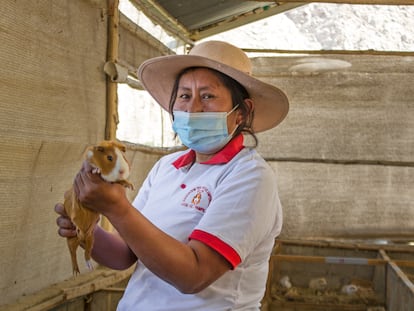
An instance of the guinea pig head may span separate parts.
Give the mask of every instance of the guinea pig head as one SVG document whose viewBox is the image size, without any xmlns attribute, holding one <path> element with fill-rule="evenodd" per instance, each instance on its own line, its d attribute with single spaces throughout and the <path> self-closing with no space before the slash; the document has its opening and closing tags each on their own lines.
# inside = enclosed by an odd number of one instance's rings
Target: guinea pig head
<svg viewBox="0 0 414 311">
<path fill-rule="evenodd" d="M 86 154 L 86 158 L 92 166 L 98 169 L 103 179 L 109 182 L 113 182 L 127 179 L 130 173 L 130 166 L 126 158 L 124 153 L 126 149 L 125 146 L 117 142 L 111 141 L 104 141 L 97 145 L 89 147 Z"/>
</svg>

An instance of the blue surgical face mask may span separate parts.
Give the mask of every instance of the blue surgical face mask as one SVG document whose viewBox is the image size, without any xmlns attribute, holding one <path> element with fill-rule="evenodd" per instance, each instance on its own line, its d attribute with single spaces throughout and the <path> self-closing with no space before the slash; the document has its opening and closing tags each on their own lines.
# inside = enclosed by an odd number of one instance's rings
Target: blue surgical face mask
<svg viewBox="0 0 414 311">
<path fill-rule="evenodd" d="M 229 112 L 210 112 L 190 113 L 182 111 L 174 111 L 173 129 L 177 134 L 184 145 L 200 153 L 207 154 L 211 154 L 216 152 L 223 148 L 231 139 L 237 128 L 237 126 L 231 134 L 228 133 L 227 120 L 227 116 L 237 109 L 238 105 Z"/>
</svg>

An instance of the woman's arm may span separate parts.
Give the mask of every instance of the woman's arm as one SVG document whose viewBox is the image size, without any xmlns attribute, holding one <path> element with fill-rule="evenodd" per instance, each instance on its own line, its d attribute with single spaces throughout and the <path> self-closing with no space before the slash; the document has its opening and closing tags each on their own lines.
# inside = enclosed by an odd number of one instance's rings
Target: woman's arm
<svg viewBox="0 0 414 311">
<path fill-rule="evenodd" d="M 97 225 L 96 224 L 94 231 L 94 244 L 92 252 L 92 256 L 98 263 L 113 269 L 122 270 L 127 268 L 136 262 L 137 258 L 131 251 L 127 245 L 117 233 L 109 233 Z M 59 215 L 56 221 L 59 228 L 57 233 L 61 236 L 67 238 L 76 236 L 76 229 L 74 225 L 66 214 L 62 203 L 55 204 L 55 210 Z"/>
<path fill-rule="evenodd" d="M 195 240 L 192 240 L 185 244 L 178 241 L 157 228 L 135 209 L 131 206 L 125 206 L 121 209 L 114 210 L 106 213 L 107 217 L 130 247 L 132 251 L 136 254 L 149 270 L 184 293 L 195 293 L 205 288 L 227 271 L 231 269 L 229 262 L 223 256 L 204 244 Z"/>
<path fill-rule="evenodd" d="M 84 167 L 75 179 L 75 191 L 82 204 L 106 216 L 135 255 L 152 272 L 184 293 L 195 293 L 205 288 L 227 271 L 231 269 L 231 265 L 225 258 L 209 247 L 202 243 L 195 240 L 183 243 L 173 238 L 156 227 L 131 205 L 125 194 L 125 190 L 121 185 L 104 182 L 99 176 L 92 174 L 89 166 L 85 163 Z M 98 257 L 110 257 L 114 255 L 101 252 Z M 99 231 L 95 233 L 97 237 L 103 233 Z M 98 255 L 94 249 L 94 256 Z M 97 250 L 102 248 L 97 246 Z"/>
<path fill-rule="evenodd" d="M 96 225 L 94 235 L 94 245 L 92 251 L 92 258 L 100 264 L 116 270 L 123 270 L 128 268 L 136 262 L 137 258 L 128 246 L 118 234 L 108 232 Z"/>
</svg>

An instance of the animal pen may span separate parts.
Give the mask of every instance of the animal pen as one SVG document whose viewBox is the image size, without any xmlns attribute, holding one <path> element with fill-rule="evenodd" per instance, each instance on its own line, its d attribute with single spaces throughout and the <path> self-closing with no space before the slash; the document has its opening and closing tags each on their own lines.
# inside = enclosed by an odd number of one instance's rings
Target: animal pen
<svg viewBox="0 0 414 311">
<path fill-rule="evenodd" d="M 259 151 L 277 174 L 284 213 L 284 227 L 272 254 L 266 294 L 263 300 L 263 310 L 369 310 L 412 311 L 414 307 L 414 246 L 409 243 L 414 237 L 414 52 L 342 51 L 274 51 L 273 56 L 252 56 L 253 75 L 284 90 L 290 99 L 290 112 L 281 126 L 259 135 Z M 117 0 L 64 0 L 20 1 L 4 0 L 0 13 L 1 64 L 0 111 L 0 201 L 1 205 L 0 224 L 0 310 L 115 310 L 132 270 L 115 271 L 100 267 L 91 272 L 81 265 L 81 274 L 73 278 L 66 242 L 57 236 L 53 206 L 63 198 L 81 164 L 85 147 L 105 139 L 115 139 L 118 122 L 118 84 L 126 84 L 139 89 L 135 71 L 144 59 L 176 53 L 120 12 Z M 132 169 L 131 178 L 136 190 L 127 192 L 131 201 L 153 164 L 163 155 L 173 151 L 173 147 L 156 147 L 125 142 Z M 134 1 L 134 5 L 145 11 L 162 25 L 162 16 L 167 27 L 172 19 L 152 1 Z M 194 39 L 184 31 L 173 33 L 188 46 L 200 39 L 194 31 Z M 348 285 L 354 285 L 366 290 L 350 296 L 341 290 Z M 377 0 L 378 4 L 414 4 L 412 0 L 398 1 Z M 324 279 L 324 288 L 309 288 L 310 281 Z M 288 9 L 305 4 L 287 1 Z M 102 226 L 111 231 L 110 224 L 102 220 Z M 260 1 L 241 1 L 261 5 Z M 271 7 L 277 3 L 263 2 Z"/>
</svg>

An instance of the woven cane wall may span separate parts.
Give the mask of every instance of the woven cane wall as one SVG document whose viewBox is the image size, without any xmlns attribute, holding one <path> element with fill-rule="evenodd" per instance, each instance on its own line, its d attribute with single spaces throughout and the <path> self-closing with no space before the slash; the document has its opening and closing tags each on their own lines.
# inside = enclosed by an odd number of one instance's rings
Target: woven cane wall
<svg viewBox="0 0 414 311">
<path fill-rule="evenodd" d="M 81 165 L 84 148 L 105 138 L 107 95 L 107 79 L 103 69 L 107 58 L 109 11 L 106 0 L 51 0 L 31 2 L 7 0 L 3 2 L 0 14 L 0 38 L 2 45 L 0 52 L 0 136 L 2 144 L 0 151 L 0 253 L 0 305 L 12 303 L 25 296 L 39 291 L 72 276 L 70 259 L 65 240 L 58 237 L 53 208 L 56 202 L 62 202 L 64 192 L 68 189 Z M 131 31 L 123 26 L 119 29 L 121 40 L 121 57 L 127 61 L 134 59 L 137 65 L 145 59 L 165 53 L 161 46 L 130 35 Z M 160 156 L 130 148 L 127 155 L 132 165 L 131 180 L 137 189 L 150 168 Z M 79 249 L 78 256 L 82 274 L 87 272 L 83 264 L 82 253 Z M 128 196 L 132 199 L 137 190 L 128 192 Z M 131 51 L 140 51 L 135 56 Z"/>
<path fill-rule="evenodd" d="M 360 55 L 356 54 L 271 58 L 259 58 L 254 60 L 257 76 L 284 89 L 291 101 L 290 111 L 286 119 L 280 126 L 259 136 L 259 151 L 268 159 L 279 178 L 279 186 L 285 217 L 285 223 L 281 237 L 292 238 L 332 237 L 341 238 L 373 238 L 414 236 L 414 90 L 414 59 L 412 55 Z"/>
<path fill-rule="evenodd" d="M 75 172 L 80 166 L 82 153 L 87 145 L 103 138 L 105 126 L 105 76 L 101 68 L 105 62 L 106 48 L 107 19 L 105 13 L 107 1 L 81 1 L 59 0 L 50 1 L 3 1 L 0 13 L 0 40 L 2 44 L 0 51 L 0 61 L 2 68 L 0 72 L 1 85 L 0 92 L 0 131 L 2 146 L 0 150 L 0 203 L 1 207 L 0 224 L 0 296 L 1 304 L 8 303 L 25 294 L 29 294 L 55 282 L 68 278 L 71 274 L 65 241 L 57 237 L 56 215 L 53 211 L 54 204 L 62 199 L 63 192 L 69 187 Z"/>
<path fill-rule="evenodd" d="M 0 168 L 0 306 L 72 276 L 65 241 L 57 236 L 53 207 L 62 197 L 80 166 L 85 147 L 104 138 L 106 122 L 106 79 L 103 68 L 107 55 L 107 28 L 108 20 L 106 0 L 49 0 L 32 2 L 5 0 L 0 11 L 0 65 L 0 137 L 2 142 Z M 351 237 L 413 234 L 414 204 L 414 122 L 413 57 L 366 55 L 331 55 L 324 58 L 338 59 L 353 65 L 342 69 L 326 67 L 316 70 L 297 66 L 309 61 L 310 57 L 254 58 L 255 75 L 285 89 L 291 101 L 291 110 L 285 122 L 274 130 L 259 135 L 259 150 L 269 161 L 279 178 L 279 188 L 285 215 L 282 237 L 297 238 L 321 236 Z M 146 37 L 124 23 L 120 33 L 120 59 L 134 67 L 147 58 L 167 53 L 154 43 L 147 44 Z M 133 166 L 132 181 L 137 187 L 159 155 L 129 149 L 128 156 Z"/>
<path fill-rule="evenodd" d="M 32 293 L 71 276 L 70 264 L 65 241 L 57 237 L 53 205 L 62 199 L 63 193 L 70 185 L 75 173 L 80 167 L 83 152 L 86 146 L 104 138 L 106 105 L 106 78 L 102 69 L 106 59 L 107 33 L 106 1 L 82 1 L 60 0 L 31 3 L 26 1 L 3 1 L 0 16 L 0 38 L 2 45 L 0 52 L 1 78 L 0 134 L 3 147 L 0 152 L 0 202 L 2 210 L 0 217 L 0 275 L 0 305 L 11 302 L 24 295 Z"/>
</svg>

